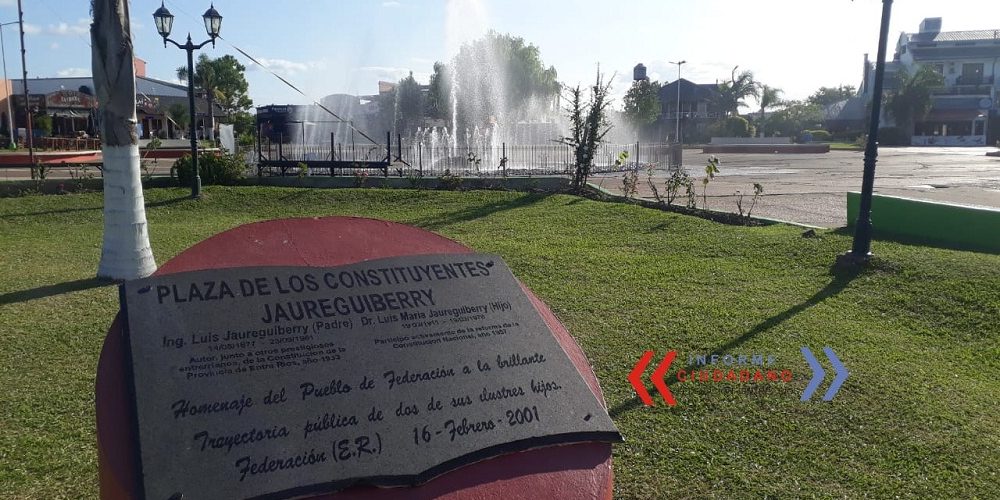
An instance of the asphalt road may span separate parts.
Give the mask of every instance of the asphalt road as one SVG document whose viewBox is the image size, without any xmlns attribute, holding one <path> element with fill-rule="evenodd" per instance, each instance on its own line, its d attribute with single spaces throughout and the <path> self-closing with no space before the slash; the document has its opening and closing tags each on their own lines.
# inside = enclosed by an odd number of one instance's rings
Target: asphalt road
<svg viewBox="0 0 1000 500">
<path fill-rule="evenodd" d="M 755 182 L 763 184 L 764 194 L 753 210 L 754 215 L 824 227 L 838 227 L 846 225 L 846 192 L 860 191 L 863 167 L 863 152 L 833 151 L 825 154 L 718 154 L 720 172 L 708 185 L 708 205 L 711 209 L 737 212 L 735 192 L 745 192 L 744 206 L 749 204 Z M 1000 208 L 1000 157 L 989 157 L 984 154 L 997 148 L 880 147 L 876 171 L 875 193 L 968 205 Z M 686 171 L 694 177 L 700 206 L 705 165 L 709 156 L 697 150 L 685 150 L 683 163 Z M 591 181 L 613 192 L 622 192 L 621 173 L 594 175 Z M 639 197 L 652 198 L 645 172 L 641 172 L 639 186 Z M 665 191 L 666 168 L 658 168 L 653 179 L 661 193 Z"/>
</svg>

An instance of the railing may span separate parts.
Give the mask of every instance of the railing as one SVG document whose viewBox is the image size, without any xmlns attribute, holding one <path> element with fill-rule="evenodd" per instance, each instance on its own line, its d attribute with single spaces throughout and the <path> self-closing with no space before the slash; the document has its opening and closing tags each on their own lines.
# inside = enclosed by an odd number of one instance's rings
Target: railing
<svg viewBox="0 0 1000 500">
<path fill-rule="evenodd" d="M 994 75 L 987 76 L 983 76 L 979 75 L 975 76 L 963 76 L 965 75 L 956 77 L 956 85 L 992 85 L 994 82 Z"/>
<path fill-rule="evenodd" d="M 723 117 L 725 113 L 717 112 L 668 112 L 663 114 L 664 117 L 675 121 L 679 114 L 682 119 L 692 118 L 699 119 L 717 119 Z"/>
<path fill-rule="evenodd" d="M 446 145 L 429 146 L 422 143 L 404 141 L 391 147 L 392 172 L 398 175 L 437 176 L 449 172 L 455 175 L 470 176 L 565 175 L 573 174 L 575 156 L 573 148 L 563 144 L 509 145 L 503 142 L 495 146 L 453 147 Z M 348 162 L 363 162 L 384 160 L 386 156 L 386 145 L 335 144 L 331 149 L 331 144 L 282 144 L 265 140 L 260 146 L 258 157 L 262 163 L 273 162 Z M 629 144 L 600 144 L 594 157 L 592 173 L 622 171 L 647 165 L 674 166 L 679 156 L 675 150 L 678 145 L 633 143 Z M 618 162 L 622 151 L 629 152 L 625 163 Z M 351 168 L 337 170 L 348 175 L 353 173 Z"/>
<path fill-rule="evenodd" d="M 94 139 L 47 137 L 34 137 L 32 143 L 34 147 L 52 150 L 63 151 L 77 151 L 100 150 L 101 146 L 100 139 Z M 23 148 L 27 148 L 27 141 L 23 138 L 19 140 L 19 147 Z"/>
</svg>

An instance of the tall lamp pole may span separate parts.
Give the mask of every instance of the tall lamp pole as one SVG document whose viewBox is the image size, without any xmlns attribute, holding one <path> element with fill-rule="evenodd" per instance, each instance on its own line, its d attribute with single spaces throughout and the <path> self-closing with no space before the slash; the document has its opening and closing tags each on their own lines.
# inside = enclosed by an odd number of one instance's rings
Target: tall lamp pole
<svg viewBox="0 0 1000 500">
<path fill-rule="evenodd" d="M 31 168 L 31 178 L 35 179 L 35 164 L 33 146 L 33 140 L 32 119 L 30 109 L 26 63 L 26 53 L 24 43 L 24 31 L 22 1 L 18 0 L 18 7 L 19 17 L 21 54 L 23 74 L 23 90 L 25 102 L 26 128 L 27 141 L 29 153 L 29 161 Z"/>
<path fill-rule="evenodd" d="M 12 108 L 11 97 L 13 89 L 12 85 L 4 91 L 8 94 L 7 103 L 7 110 L 9 134 L 11 143 L 13 143 L 16 130 L 15 122 Z M 14 24 L 18 24 L 20 21 L 12 21 L 5 23 L 0 23 L 0 56 L 2 54 L 3 70 L 5 85 L 9 80 L 7 74 L 5 52 L 5 48 L 3 40 L 3 27 Z"/>
<path fill-rule="evenodd" d="M 680 125 L 680 88 L 681 84 L 680 81 L 681 69 L 681 65 L 685 64 L 687 60 L 682 60 L 678 62 L 668 62 L 671 64 L 676 64 L 678 67 L 677 90 L 676 113 L 676 120 L 675 137 L 678 143 L 681 143 L 680 132 L 679 133 Z"/>
<path fill-rule="evenodd" d="M 883 85 L 888 31 L 891 12 L 892 0 L 883 0 L 883 6 L 874 84 L 868 137 L 864 157 L 864 167 L 862 188 L 859 211 L 853 242 L 852 249 L 843 256 L 849 263 L 860 264 L 866 263 L 871 258 L 871 209 L 876 165 L 878 154 L 878 140 L 879 122 L 883 92 Z"/>
<path fill-rule="evenodd" d="M 214 2 L 203 16 L 206 30 L 210 38 L 199 44 L 193 44 L 189 32 L 186 43 L 182 45 L 169 38 L 174 17 L 165 7 L 161 0 L 161 7 L 154 12 L 153 17 L 158 32 L 163 38 L 165 48 L 168 42 L 187 52 L 188 86 L 188 94 L 190 122 L 189 128 L 193 174 L 192 185 L 192 198 L 197 199 L 201 197 L 201 179 L 199 175 L 196 129 L 196 116 L 194 90 L 194 76 L 193 51 L 201 48 L 209 43 L 215 46 L 215 41 L 220 32 L 222 17 L 214 8 Z"/>
</svg>

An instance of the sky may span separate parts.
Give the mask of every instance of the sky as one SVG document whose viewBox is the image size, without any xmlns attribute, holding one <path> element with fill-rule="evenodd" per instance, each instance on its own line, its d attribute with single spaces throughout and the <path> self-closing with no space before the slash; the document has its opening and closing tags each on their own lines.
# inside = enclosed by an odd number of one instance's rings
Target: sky
<svg viewBox="0 0 1000 500">
<path fill-rule="evenodd" d="M 644 62 L 652 79 L 667 82 L 677 79 L 677 67 L 669 61 L 685 60 L 680 77 L 699 83 L 712 83 L 729 77 L 733 67 L 753 71 L 759 81 L 783 90 L 785 99 L 803 99 L 822 86 L 859 85 L 865 52 L 875 59 L 882 4 L 880 0 L 771 0 L 755 2 L 720 0 L 214 0 L 214 5 L 223 17 L 222 38 L 213 49 L 210 44 L 201 50 L 214 58 L 231 53 L 248 67 L 247 78 L 255 105 L 306 103 L 333 93 L 376 94 L 378 80 L 396 81 L 411 71 L 421 84 L 427 82 L 434 61 L 448 61 L 463 43 L 476 38 L 489 29 L 518 36 L 539 47 L 544 64 L 556 67 L 561 81 L 570 85 L 591 83 L 598 69 L 607 76 L 615 75 L 613 93 L 619 106 L 637 63 Z M 23 0 L 28 77 L 90 76 L 89 4 L 88 0 Z M 887 56 L 890 60 L 899 33 L 916 31 L 924 17 L 943 17 L 943 30 L 1000 29 L 1000 0 L 896 0 L 893 4 Z M 176 82 L 176 67 L 186 64 L 184 52 L 162 43 L 151 17 L 161 0 L 130 0 L 135 55 L 147 61 L 147 76 Z M 210 0 L 169 0 L 164 3 L 176 17 L 172 37 L 182 42 L 189 31 L 197 43 L 207 38 L 201 16 L 209 6 Z M 21 77 L 17 24 L 2 28 L 8 78 Z M 306 92 L 305 98 L 236 51 L 236 45 Z M 17 20 L 17 0 L 0 0 L 0 24 Z"/>
</svg>

